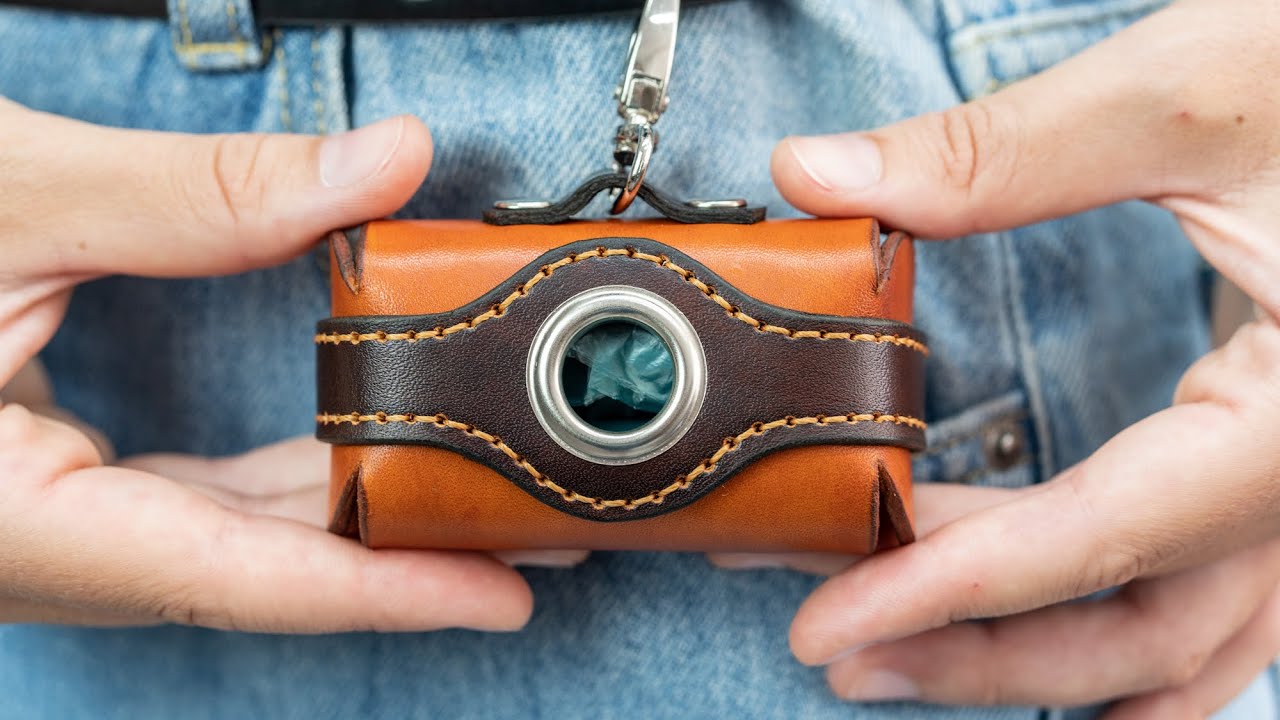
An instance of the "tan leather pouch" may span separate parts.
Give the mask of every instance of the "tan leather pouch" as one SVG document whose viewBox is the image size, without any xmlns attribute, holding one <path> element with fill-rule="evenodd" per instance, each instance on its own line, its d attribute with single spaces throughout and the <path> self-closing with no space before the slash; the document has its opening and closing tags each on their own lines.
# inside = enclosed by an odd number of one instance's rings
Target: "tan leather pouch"
<svg viewBox="0 0 1280 720">
<path fill-rule="evenodd" d="M 860 552 L 912 541 L 910 453 L 923 446 L 923 338 L 910 327 L 914 259 L 910 240 L 897 233 L 883 238 L 874 220 L 778 220 L 745 225 L 615 221 L 497 227 L 474 221 L 385 221 L 332 236 L 332 317 L 320 323 L 316 340 L 319 375 L 318 437 L 332 444 L 331 530 L 375 547 L 502 549 L 547 548 Z M 530 359 L 547 341 L 552 316 L 602 288 L 617 288 L 679 314 L 699 345 L 689 349 L 687 367 L 704 369 L 702 394 L 676 414 L 687 427 L 649 458 L 614 463 L 589 459 L 536 411 L 537 370 Z"/>
</svg>

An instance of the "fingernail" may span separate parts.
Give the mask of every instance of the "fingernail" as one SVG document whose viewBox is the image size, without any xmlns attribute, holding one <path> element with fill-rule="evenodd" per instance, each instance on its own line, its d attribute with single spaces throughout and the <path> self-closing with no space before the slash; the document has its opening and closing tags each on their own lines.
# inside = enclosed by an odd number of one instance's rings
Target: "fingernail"
<svg viewBox="0 0 1280 720">
<path fill-rule="evenodd" d="M 862 134 L 841 134 L 839 135 L 790 137 L 787 142 L 797 163 L 815 184 L 830 192 L 847 192 L 864 190 L 878 183 L 883 173 L 883 160 L 878 144 Z"/>
<path fill-rule="evenodd" d="M 872 670 L 861 676 L 845 694 L 846 699 L 872 702 L 883 701 L 919 699 L 920 690 L 917 684 L 905 676 L 895 672 L 878 670 Z"/>
<path fill-rule="evenodd" d="M 323 141 L 319 155 L 321 182 L 327 187 L 339 188 L 352 186 L 374 176 L 386 166 L 401 143 L 404 130 L 404 118 L 395 118 L 394 120 L 384 121 L 355 130 L 328 137 Z"/>
<path fill-rule="evenodd" d="M 495 557 L 511 567 L 571 568 L 581 563 L 589 556 L 589 551 L 569 550 L 530 550 L 526 551 L 504 551 L 495 553 Z"/>
<path fill-rule="evenodd" d="M 739 553 L 724 553 L 715 555 L 712 559 L 713 564 L 723 569 L 740 570 L 763 569 L 780 569 L 787 566 L 782 556 L 771 554 Z"/>
</svg>

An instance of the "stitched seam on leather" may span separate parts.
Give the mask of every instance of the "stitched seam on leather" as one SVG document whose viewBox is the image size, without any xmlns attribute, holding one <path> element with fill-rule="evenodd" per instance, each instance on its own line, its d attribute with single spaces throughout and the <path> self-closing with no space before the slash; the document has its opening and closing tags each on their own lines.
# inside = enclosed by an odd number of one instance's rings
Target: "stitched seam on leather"
<svg viewBox="0 0 1280 720">
<path fill-rule="evenodd" d="M 923 431 L 928 425 L 920 419 L 908 416 L 868 413 L 840 415 L 821 415 L 802 417 L 789 416 L 769 422 L 757 422 L 736 436 L 726 438 L 714 453 L 689 472 L 678 476 L 674 482 L 643 497 L 632 499 L 605 499 L 586 496 L 561 486 L 550 479 L 509 446 L 499 437 L 485 432 L 470 424 L 453 420 L 442 414 L 427 415 L 378 412 L 371 414 L 353 412 L 343 415 L 325 413 L 316 416 L 316 421 L 322 425 L 349 423 L 355 425 L 371 422 L 381 425 L 400 423 L 412 425 L 422 423 L 461 431 L 486 442 L 503 453 L 533 478 L 536 484 L 557 494 L 566 502 L 587 504 L 598 510 L 620 507 L 626 510 L 633 510 L 645 504 L 661 504 L 667 495 L 687 488 L 698 477 L 714 472 L 719 462 L 728 454 L 738 449 L 744 441 L 776 429 L 815 425 L 857 424 L 867 422 L 906 425 Z"/>
<path fill-rule="evenodd" d="M 411 330 L 398 333 L 377 332 L 373 333 L 318 333 L 313 340 L 318 344 L 359 344 L 363 342 L 414 342 L 427 339 L 442 340 L 453 334 L 471 329 L 491 319 L 502 317 L 512 304 L 525 296 L 540 282 L 562 267 L 589 259 L 622 256 L 647 261 L 676 273 L 723 309 L 728 315 L 753 327 L 758 331 L 794 338 L 806 338 L 895 344 L 928 355 L 928 349 L 926 345 L 912 338 L 886 334 L 831 332 L 823 330 L 795 330 L 766 323 L 745 313 L 716 292 L 715 288 L 698 279 L 694 273 L 673 263 L 667 256 L 641 252 L 631 248 L 606 248 L 602 246 L 592 251 L 581 252 L 544 266 L 529 280 L 519 285 L 511 294 L 482 314 L 447 327 L 440 326 L 426 331 Z"/>
</svg>

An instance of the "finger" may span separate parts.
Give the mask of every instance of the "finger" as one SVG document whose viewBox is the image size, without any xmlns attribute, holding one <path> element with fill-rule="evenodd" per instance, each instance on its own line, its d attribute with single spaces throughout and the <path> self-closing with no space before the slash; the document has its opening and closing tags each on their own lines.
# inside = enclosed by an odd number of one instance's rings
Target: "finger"
<svg viewBox="0 0 1280 720">
<path fill-rule="evenodd" d="M 493 553 L 495 557 L 503 563 L 513 567 L 571 568 L 585 561 L 590 554 L 589 550 L 513 550 Z"/>
<path fill-rule="evenodd" d="M 299 437 L 229 458 L 212 458 L 175 454 L 152 454 L 128 458 L 120 462 L 120 466 L 140 470 L 182 483 L 238 511 L 297 520 L 318 527 L 326 527 L 329 477 L 329 447 L 310 437 Z"/>
<path fill-rule="evenodd" d="M 0 624 L 51 624 L 106 628 L 147 626 L 161 624 L 160 619 L 140 617 L 16 599 L 0 599 Z"/>
<path fill-rule="evenodd" d="M 98 466 L 97 453 L 82 435 L 12 404 L 0 408 L 0 475 L 9 481 L 0 484 L 0 567 L 21 569 L 17 581 L 24 598 L 52 604 L 222 628 L 275 632 L 328 632 L 350 630 L 425 630 L 454 626 L 511 631 L 525 623 L 531 610 L 530 590 L 518 573 L 483 554 L 368 550 L 353 542 L 289 520 L 238 513 L 168 480 L 130 469 Z"/>
<path fill-rule="evenodd" d="M 1013 499 L 1018 493 L 1008 489 L 928 483 L 916 486 L 914 499 L 915 515 L 914 526 L 917 538 L 923 538 L 959 518 Z M 817 575 L 833 575 L 844 570 L 857 560 L 858 556 L 824 553 L 710 553 L 707 558 L 716 566 L 736 570 L 753 569 L 786 568 Z"/>
<path fill-rule="evenodd" d="M 110 462 L 114 457 L 114 447 L 108 438 L 100 431 L 87 423 L 69 411 L 53 405 L 36 405 L 28 408 L 33 412 L 49 419 L 66 425 L 83 435 L 91 442 L 104 462 Z"/>
<path fill-rule="evenodd" d="M 327 526 L 329 457 L 328 446 L 309 436 L 285 441 L 230 458 L 216 459 L 174 454 L 156 454 L 127 458 L 120 465 L 163 476 L 185 484 L 237 510 L 297 520 L 319 527 Z M 493 553 L 497 559 L 511 567 L 569 568 L 581 563 L 590 555 L 588 550 L 522 550 Z"/>
<path fill-rule="evenodd" d="M 52 384 L 41 362 L 37 359 L 32 359 L 20 368 L 9 383 L 0 388 L 0 397 L 5 401 L 30 406 L 53 405 L 53 393 Z"/>
<path fill-rule="evenodd" d="M 154 454 L 127 458 L 119 465 L 163 476 L 184 484 L 236 510 L 295 520 L 323 528 L 328 524 L 329 447 L 308 437 L 288 440 L 235 457 L 218 459 L 176 454 Z M 493 553 L 495 557 L 508 566 L 563 568 L 572 567 L 584 562 L 590 552 L 586 550 L 523 550 Z"/>
<path fill-rule="evenodd" d="M 1174 399 L 1177 404 L 1215 403 L 1252 409 L 1270 415 L 1280 411 L 1280 325 L 1264 322 L 1250 322 L 1239 328 L 1226 344 L 1200 359 L 1184 374 L 1175 391 Z"/>
<path fill-rule="evenodd" d="M 1144 720 L 1150 718 L 1169 720 L 1205 718 L 1224 707 L 1240 694 L 1262 672 L 1274 662 L 1280 652 L 1280 592 L 1274 592 L 1244 628 L 1208 660 L 1202 672 L 1185 684 L 1164 689 L 1119 703 L 1105 716 L 1105 720 Z"/>
<path fill-rule="evenodd" d="M 1261 306 L 1256 304 L 1254 305 L 1254 317 L 1255 321 L 1266 326 L 1273 327 L 1280 327 L 1280 316 L 1271 313 Z"/>
<path fill-rule="evenodd" d="M 1144 576 L 1210 560 L 1274 535 L 1276 519 L 1271 511 L 1280 501 L 1280 491 L 1271 480 L 1271 465 L 1280 454 L 1275 439 L 1254 430 L 1260 420 L 1220 406 L 1205 404 L 1172 407 L 1126 430 L 1070 472 L 1042 486 L 1022 491 L 1017 499 L 959 520 L 916 543 L 863 561 L 820 586 L 800 608 L 791 628 L 792 649 L 803 663 L 822 663 L 849 648 L 904 637 L 960 620 L 1013 614 L 1072 599 Z"/>
<path fill-rule="evenodd" d="M 114 450 L 109 440 L 101 432 L 85 423 L 76 416 L 54 404 L 52 384 L 39 358 L 33 358 L 22 367 L 7 385 L 0 389 L 0 403 L 8 402 L 22 405 L 40 415 L 69 425 L 87 436 L 97 448 L 103 458 L 109 459 L 114 456 Z"/>
<path fill-rule="evenodd" d="M 32 377 L 30 369 L 26 370 L 27 374 L 18 385 L 13 384 L 19 372 L 28 367 L 31 361 L 52 337 L 62 319 L 71 296 L 70 287 L 73 283 L 65 278 L 34 280 L 16 274 L 0 273 L 0 337 L 4 338 L 0 346 L 0 386 L 23 399 L 8 396 L 8 401 L 26 404 L 26 399 L 34 399 L 38 405 L 45 391 Z M 10 259 L 8 244 L 4 236 L 0 234 L 0 252 Z M 16 260 L 10 263 L 11 268 L 16 267 Z"/>
<path fill-rule="evenodd" d="M 717 567 L 729 570 L 787 569 L 815 575 L 828 576 L 841 572 L 857 561 L 860 556 L 833 553 L 712 553 L 708 554 L 708 560 Z"/>
<path fill-rule="evenodd" d="M 405 203 L 424 179 L 431 157 L 430 134 L 418 120 L 405 115 L 332 137 L 248 134 L 207 136 L 111 129 L 9 106 L 0 106 L 0 131 L 6 136 L 4 202 L 0 217 L 16 228 L 38 217 L 40 225 L 12 235 L 16 250 L 4 254 L 18 265 L 6 269 L 72 276 L 114 273 L 177 276 L 236 272 L 281 262 L 300 253 L 325 232 L 389 214 Z"/>
<path fill-rule="evenodd" d="M 376 553 L 348 540 L 291 521 L 237 513 L 168 481 L 119 467 L 75 471 L 50 484 L 22 509 L 18 541 L 8 543 L 0 554 L 11 562 L 43 570 L 24 580 L 30 592 L 54 602 L 82 605 L 87 595 L 97 609 L 217 628 L 268 632 L 415 631 L 454 627 L 510 631 L 524 625 L 532 608 L 529 587 L 513 570 L 482 554 L 380 550 Z"/>
<path fill-rule="evenodd" d="M 0 510 L 12 494 L 43 479 L 55 477 L 61 474 L 98 465 L 103 460 L 97 448 L 85 435 L 69 425 L 33 412 L 24 406 L 14 403 L 0 405 L 0 477 L 6 480 L 0 483 Z"/>
<path fill-rule="evenodd" d="M 1057 606 L 986 623 L 956 624 L 894 642 L 867 647 L 831 665 L 828 677 L 834 690 L 842 697 L 866 701 L 913 698 L 935 703 L 1076 706 L 1182 684 L 1200 673 L 1208 659 L 1251 619 L 1273 591 L 1280 572 L 1280 544 L 1273 543 L 1194 570 L 1134 585 L 1105 600 Z"/>
<path fill-rule="evenodd" d="M 923 236 L 942 238 L 1016 226 L 1126 199 L 1194 192 L 1225 173 L 1237 172 L 1246 164 L 1238 153 L 1223 151 L 1228 143 L 1251 155 L 1271 142 L 1265 119 L 1255 132 L 1232 97 L 1251 83 L 1268 84 L 1267 58 L 1229 66 L 1230 48 L 1272 24 L 1240 19 L 1244 11 L 1227 12 L 1216 3 L 1177 3 L 1049 70 L 986 98 L 870 132 L 783 140 L 771 159 L 774 179 L 785 198 L 803 211 L 826 216 L 874 216 Z M 1192 54 L 1203 62 L 1185 63 Z"/>
</svg>

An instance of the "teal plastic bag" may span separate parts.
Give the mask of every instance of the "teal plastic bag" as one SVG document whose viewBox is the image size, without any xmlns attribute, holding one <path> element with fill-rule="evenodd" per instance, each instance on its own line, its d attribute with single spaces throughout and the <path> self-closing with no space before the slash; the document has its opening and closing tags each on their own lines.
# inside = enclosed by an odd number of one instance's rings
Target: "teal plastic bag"
<svg viewBox="0 0 1280 720">
<path fill-rule="evenodd" d="M 609 322 L 596 327 L 577 339 L 569 348 L 565 371 L 565 389 L 570 403 L 584 418 L 606 429 L 619 429 L 611 426 L 638 426 L 662 410 L 671 394 L 673 375 L 672 357 L 665 343 L 646 327 L 624 322 Z"/>
</svg>

